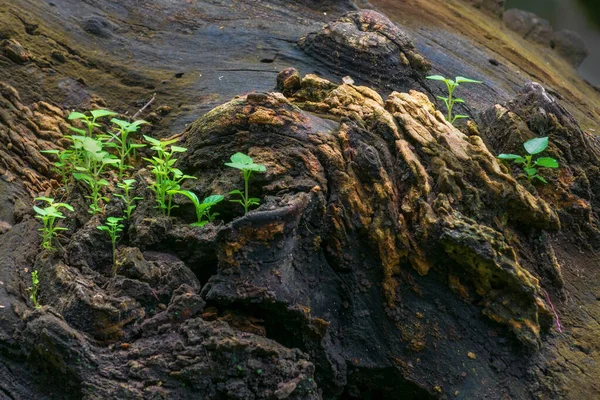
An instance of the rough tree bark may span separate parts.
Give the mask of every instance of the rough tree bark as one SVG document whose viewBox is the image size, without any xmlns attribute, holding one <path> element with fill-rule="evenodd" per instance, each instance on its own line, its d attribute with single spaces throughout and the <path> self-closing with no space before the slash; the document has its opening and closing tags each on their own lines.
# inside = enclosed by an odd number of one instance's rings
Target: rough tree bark
<svg viewBox="0 0 600 400">
<path fill-rule="evenodd" d="M 322 64 L 341 72 L 363 71 L 360 79 L 381 88 L 393 82 L 400 90 L 383 97 L 375 89 L 284 69 L 277 77 L 277 90 L 240 95 L 201 116 L 178 136 L 188 151 L 180 156 L 178 167 L 198 178 L 184 185 L 201 197 L 242 187 L 240 173 L 223 165 L 235 151 L 243 151 L 268 168 L 265 174 L 253 174 L 249 191 L 263 203 L 247 214 L 235 203 L 222 202 L 215 208 L 220 220 L 203 228 L 189 226 L 195 215 L 189 203 L 180 199 L 173 219 L 158 215 L 151 193 L 140 184 L 136 193 L 145 197 L 134 213 L 117 253 L 117 274 L 113 276 L 110 243 L 96 227 L 102 218 L 87 216 L 80 188 L 64 196 L 80 210 L 64 222 L 71 231 L 61 237 L 57 253 L 39 252 L 38 225 L 32 214 L 30 196 L 53 188 L 56 196 L 62 195 L 40 150 L 67 145 L 60 139 L 67 131 L 64 111 L 45 102 L 26 107 L 8 84 L 0 86 L 0 318 L 0 395 L 13 399 L 64 398 L 348 399 L 511 398 L 593 398 L 598 391 L 598 281 L 597 263 L 600 144 L 598 138 L 582 131 L 574 117 L 539 84 L 528 84 L 513 98 L 475 112 L 477 123 L 458 129 L 447 123 L 424 92 L 436 92 L 423 79 L 429 63 L 405 34 L 381 14 L 371 11 L 352 13 L 299 41 L 310 57 L 333 56 Z M 501 152 L 520 152 L 525 139 L 549 135 L 551 143 L 548 153 L 559 160 L 561 169 L 544 173 L 550 184 L 535 187 L 493 156 Z M 42 309 L 28 307 L 26 289 L 32 267 L 40 272 Z M 369 76 L 363 66 L 399 68 L 399 75 L 388 79 L 377 70 Z M 111 201 L 106 214 L 119 214 L 121 205 Z M 147 170 L 135 173 L 139 183 L 150 179 Z M 358 60 L 356 65 L 339 62 L 348 59 Z"/>
</svg>

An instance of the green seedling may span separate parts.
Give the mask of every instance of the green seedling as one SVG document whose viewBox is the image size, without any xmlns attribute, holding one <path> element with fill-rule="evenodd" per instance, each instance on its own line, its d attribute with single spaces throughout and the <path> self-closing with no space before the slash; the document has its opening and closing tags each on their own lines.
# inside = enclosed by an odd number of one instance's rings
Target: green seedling
<svg viewBox="0 0 600 400">
<path fill-rule="evenodd" d="M 148 122 L 142 120 L 138 120 L 131 123 L 120 119 L 112 118 L 111 121 L 116 128 L 116 132 L 101 136 L 103 139 L 107 139 L 105 142 L 105 147 L 115 148 L 120 162 L 117 166 L 119 171 L 119 179 L 123 179 L 123 172 L 134 167 L 126 163 L 130 156 L 132 151 L 137 148 L 141 148 L 147 146 L 144 144 L 132 143 L 129 135 L 136 132 L 142 124 L 148 124 Z"/>
<path fill-rule="evenodd" d="M 151 150 L 155 151 L 156 155 L 151 158 L 143 158 L 150 163 L 149 168 L 154 176 L 154 181 L 150 187 L 154 193 L 157 204 L 156 208 L 161 209 L 164 215 L 170 216 L 171 210 L 176 207 L 172 203 L 172 198 L 173 194 L 169 194 L 170 191 L 176 191 L 180 189 L 182 182 L 186 179 L 197 179 L 193 176 L 185 175 L 178 169 L 173 166 L 178 159 L 173 158 L 174 154 L 186 152 L 186 148 L 172 145 L 178 141 L 177 139 L 162 141 L 144 135 L 145 140 L 151 145 Z"/>
<path fill-rule="evenodd" d="M 45 197 L 37 197 L 35 201 L 44 201 L 49 204 L 43 208 L 38 207 L 34 205 L 33 208 L 36 213 L 36 217 L 42 220 L 43 224 L 43 228 L 37 229 L 41 232 L 42 240 L 42 248 L 49 250 L 53 250 L 52 242 L 54 237 L 61 231 L 67 230 L 67 228 L 59 227 L 56 226 L 56 218 L 66 218 L 59 209 L 64 208 L 73 212 L 73 207 L 65 203 L 54 203 L 54 199 Z"/>
<path fill-rule="evenodd" d="M 178 169 L 174 168 L 172 170 L 172 178 L 167 182 L 170 189 L 166 191 L 168 195 L 167 208 L 167 216 L 171 216 L 171 210 L 179 206 L 174 205 L 172 201 L 173 194 L 168 193 L 174 190 L 180 190 L 182 181 L 186 179 L 197 179 L 193 176 L 185 175 Z"/>
<path fill-rule="evenodd" d="M 131 197 L 131 191 L 134 187 L 135 179 L 128 179 L 116 185 L 123 190 L 123 194 L 115 194 L 114 196 L 120 198 L 124 201 L 125 205 L 124 212 L 127 220 L 129 220 L 132 212 L 136 207 L 134 204 L 135 201 L 142 200 L 142 197 Z"/>
<path fill-rule="evenodd" d="M 229 193 L 231 195 L 237 195 L 242 199 L 231 200 L 229 201 L 238 203 L 243 206 L 246 214 L 251 205 L 260 205 L 260 198 L 250 198 L 248 187 L 250 177 L 252 172 L 265 173 L 267 168 L 263 165 L 254 163 L 252 158 L 242 153 L 239 152 L 231 156 L 231 162 L 224 164 L 227 166 L 241 170 L 244 180 L 245 191 L 243 193 L 239 190 L 234 190 Z"/>
<path fill-rule="evenodd" d="M 117 274 L 116 273 L 116 243 L 119 238 L 118 232 L 119 233 L 123 231 L 124 225 L 120 222 L 124 219 L 121 217 L 108 217 L 106 221 L 105 225 L 96 226 L 98 230 L 105 231 L 110 236 L 112 245 L 113 263 L 113 275 Z"/>
<path fill-rule="evenodd" d="M 558 168 L 559 166 L 558 161 L 553 158 L 547 157 L 542 157 L 532 160 L 533 156 L 542 152 L 548 147 L 548 137 L 541 137 L 532 139 L 525 142 L 524 147 L 528 154 L 524 157 L 519 155 L 511 154 L 501 154 L 497 156 L 497 158 L 510 161 L 511 160 L 516 164 L 518 164 L 522 166 L 524 172 L 521 176 L 525 177 L 530 181 L 536 179 L 544 183 L 548 183 L 547 180 L 538 174 L 538 167 L 549 168 Z"/>
<path fill-rule="evenodd" d="M 91 200 L 89 213 L 94 214 L 102 212 L 100 201 L 108 201 L 107 197 L 102 196 L 101 191 L 102 187 L 109 185 L 108 180 L 101 178 L 106 166 L 118 164 L 120 160 L 103 150 L 103 143 L 99 140 L 90 137 L 80 136 L 72 136 L 74 143 L 73 147 L 79 150 L 83 157 L 74 168 L 76 172 L 72 175 L 77 179 L 85 183 L 90 189 L 91 194 L 85 197 Z"/>
<path fill-rule="evenodd" d="M 458 119 L 470 118 L 466 115 L 458 114 L 454 115 L 453 112 L 454 105 L 457 103 L 465 103 L 465 101 L 461 98 L 454 97 L 454 91 L 459 87 L 461 83 L 478 83 L 480 84 L 484 82 L 458 76 L 454 80 L 448 79 L 440 75 L 434 75 L 432 76 L 427 76 L 426 79 L 438 81 L 442 81 L 446 84 L 448 92 L 448 97 L 436 96 L 439 99 L 443 101 L 446 106 L 447 110 L 446 120 L 452 124 Z"/>
<path fill-rule="evenodd" d="M 38 272 L 34 269 L 31 274 L 32 286 L 27 289 L 29 293 L 29 297 L 33 304 L 36 309 L 40 308 L 41 306 L 39 303 L 38 297 L 39 287 L 39 283 Z"/>
<path fill-rule="evenodd" d="M 225 197 L 221 195 L 212 195 L 206 198 L 200 203 L 199 199 L 193 192 L 185 190 L 171 190 L 168 195 L 175 195 L 179 194 L 187 197 L 191 200 L 195 207 L 197 219 L 197 222 L 190 224 L 193 226 L 197 226 L 202 227 L 206 224 L 214 221 L 215 217 L 219 215 L 218 213 L 210 213 L 211 207 L 222 201 Z"/>
<path fill-rule="evenodd" d="M 72 165 L 73 150 L 67 149 L 61 151 L 54 149 L 50 150 L 43 150 L 39 152 L 47 154 L 55 154 L 59 160 L 53 163 L 55 171 L 61 175 L 61 182 L 67 191 L 68 189 L 68 184 L 70 180 L 71 175 L 73 172 L 73 163 Z"/>
<path fill-rule="evenodd" d="M 73 131 L 82 136 L 93 136 L 93 131 L 95 127 L 102 126 L 96 122 L 97 119 L 108 116 L 115 116 L 119 114 L 108 110 L 91 110 L 89 115 L 79 112 L 71 112 L 69 116 L 68 115 L 68 120 L 81 120 L 86 127 L 85 130 L 79 128 L 73 127 L 68 127 Z"/>
</svg>

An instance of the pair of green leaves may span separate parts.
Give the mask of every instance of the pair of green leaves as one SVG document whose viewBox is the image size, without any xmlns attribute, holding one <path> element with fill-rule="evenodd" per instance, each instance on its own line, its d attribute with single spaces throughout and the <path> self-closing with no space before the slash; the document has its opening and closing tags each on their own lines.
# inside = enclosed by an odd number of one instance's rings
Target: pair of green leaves
<svg viewBox="0 0 600 400">
<path fill-rule="evenodd" d="M 195 193 L 185 190 L 171 190 L 167 193 L 170 195 L 174 195 L 178 194 L 186 196 L 194 204 L 197 218 L 197 222 L 190 224 L 193 226 L 197 226 L 202 227 L 208 223 L 213 221 L 219 214 L 210 212 L 211 207 L 217 204 L 223 200 L 225 196 L 219 195 L 212 195 L 205 198 L 201 203 Z"/>
<path fill-rule="evenodd" d="M 238 152 L 230 157 L 231 162 L 224 164 L 227 166 L 238 169 L 244 171 L 250 171 L 263 173 L 266 172 L 266 167 L 263 165 L 254 163 L 252 158 L 242 153 Z"/>
<path fill-rule="evenodd" d="M 542 157 L 532 160 L 533 156 L 542 152 L 548 147 L 549 142 L 548 137 L 542 137 L 529 140 L 524 143 L 524 147 L 528 155 L 524 156 L 512 154 L 501 154 L 497 156 L 497 158 L 508 161 L 512 161 L 516 164 L 522 165 L 523 171 L 525 172 L 524 176 L 530 181 L 536 179 L 544 183 L 548 183 L 547 180 L 538 174 L 538 167 L 549 168 L 554 169 L 560 167 L 556 159 L 549 157 Z"/>
<path fill-rule="evenodd" d="M 260 205 L 260 199 L 255 197 L 249 197 L 249 188 L 248 190 L 250 176 L 253 172 L 262 173 L 266 172 L 266 168 L 263 164 L 255 164 L 252 158 L 242 153 L 238 152 L 230 157 L 231 162 L 225 164 L 226 166 L 240 170 L 243 174 L 245 191 L 235 190 L 228 193 L 231 195 L 236 195 L 240 197 L 240 199 L 230 200 L 231 202 L 240 203 L 244 208 L 246 214 L 250 206 L 256 205 Z"/>
<path fill-rule="evenodd" d="M 164 140 L 158 140 L 148 136 L 144 135 L 145 140 L 152 145 L 151 149 L 160 152 L 165 152 L 170 151 L 170 153 L 182 153 L 187 151 L 187 149 L 179 146 L 171 146 L 178 141 L 178 139 Z M 170 147 L 170 150 L 166 150 Z"/>
<path fill-rule="evenodd" d="M 446 83 L 446 84 L 450 86 L 457 87 L 462 83 L 482 83 L 484 82 L 480 81 L 460 76 L 456 76 L 455 80 L 449 79 L 446 78 L 440 75 L 434 75 L 432 76 L 427 76 L 426 78 L 431 80 L 442 81 Z"/>
<path fill-rule="evenodd" d="M 68 115 L 68 120 L 82 120 L 87 127 L 87 131 L 82 129 L 70 126 L 69 129 L 79 134 L 84 136 L 88 135 L 91 137 L 93 134 L 93 128 L 101 126 L 95 121 L 99 118 L 109 116 L 114 116 L 118 113 L 107 110 L 91 110 L 89 116 L 85 114 L 78 112 L 71 112 L 69 116 Z"/>
<path fill-rule="evenodd" d="M 47 207 L 41 208 L 34 205 L 33 208 L 36 213 L 36 218 L 44 219 L 49 217 L 56 218 L 65 218 L 61 211 L 59 211 L 60 208 L 64 208 L 70 211 L 74 211 L 73 207 L 66 203 L 54 203 L 54 199 L 43 196 L 39 197 L 35 198 L 36 201 L 44 201 L 49 204 Z"/>
<path fill-rule="evenodd" d="M 253 172 L 260 173 L 266 172 L 266 168 L 264 165 L 255 163 L 252 158 L 242 153 L 238 152 L 231 156 L 230 161 L 232 162 L 225 163 L 226 166 L 240 170 L 243 174 L 245 191 L 237 190 L 233 190 L 228 194 L 238 196 L 241 198 L 229 201 L 241 204 L 244 208 L 246 214 L 250 206 L 256 205 L 260 205 L 260 198 L 249 197 L 248 186 L 250 177 Z M 210 212 L 211 207 L 222 201 L 225 197 L 222 195 L 212 195 L 206 198 L 201 203 L 195 193 L 177 188 L 168 191 L 169 196 L 179 194 L 188 197 L 194 205 L 196 210 L 197 222 L 191 225 L 201 227 L 208 223 L 213 221 L 218 214 Z"/>
</svg>

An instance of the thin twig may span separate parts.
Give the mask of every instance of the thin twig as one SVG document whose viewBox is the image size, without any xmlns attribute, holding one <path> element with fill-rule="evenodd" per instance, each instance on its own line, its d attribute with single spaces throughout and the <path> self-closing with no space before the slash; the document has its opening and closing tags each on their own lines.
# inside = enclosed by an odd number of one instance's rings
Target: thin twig
<svg viewBox="0 0 600 400">
<path fill-rule="evenodd" d="M 156 94 L 153 94 L 152 98 L 138 111 L 133 115 L 132 120 L 135 120 L 138 115 L 139 115 L 148 107 L 153 103 L 156 97 Z"/>
</svg>

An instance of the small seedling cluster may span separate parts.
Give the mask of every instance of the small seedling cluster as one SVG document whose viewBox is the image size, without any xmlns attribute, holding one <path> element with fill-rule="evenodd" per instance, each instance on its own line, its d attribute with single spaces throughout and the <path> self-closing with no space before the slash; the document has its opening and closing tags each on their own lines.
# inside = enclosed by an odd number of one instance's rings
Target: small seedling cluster
<svg viewBox="0 0 600 400">
<path fill-rule="evenodd" d="M 548 137 L 530 139 L 524 143 L 525 150 L 528 154 L 524 156 L 512 154 L 501 154 L 496 157 L 499 159 L 512 161 L 516 164 L 521 165 L 524 173 L 520 177 L 526 177 L 529 181 L 538 180 L 544 183 L 548 183 L 546 179 L 537 173 L 539 168 L 559 168 L 558 161 L 553 158 L 547 157 L 540 157 L 533 161 L 533 156 L 542 152 L 548 147 Z M 472 79 L 458 76 L 453 80 L 440 75 L 426 76 L 426 79 L 445 82 L 448 93 L 448 97 L 440 96 L 435 96 L 439 99 L 443 101 L 447 109 L 446 120 L 452 124 L 459 119 L 470 118 L 466 115 L 458 114 L 453 114 L 453 110 L 456 103 L 466 103 L 462 98 L 454 97 L 455 90 L 463 83 L 482 83 L 484 82 Z"/>
<path fill-rule="evenodd" d="M 155 155 L 151 158 L 143 158 L 150 163 L 149 169 L 154 176 L 154 182 L 150 187 L 154 193 L 157 204 L 156 208 L 160 209 L 164 215 L 170 216 L 172 209 L 176 207 L 172 202 L 173 192 L 179 190 L 183 181 L 187 179 L 196 179 L 192 176 L 184 175 L 180 170 L 174 167 L 177 160 L 174 156 L 177 153 L 184 153 L 188 149 L 172 145 L 177 142 L 177 139 L 162 141 L 147 136 L 143 136 L 151 145 L 150 149 L 154 151 Z"/>
<path fill-rule="evenodd" d="M 426 76 L 426 79 L 445 82 L 448 93 L 448 97 L 436 96 L 438 99 L 443 101 L 446 106 L 447 111 L 446 120 L 452 124 L 454 124 L 456 120 L 460 119 L 469 118 L 469 115 L 453 114 L 453 108 L 456 103 L 465 103 L 465 101 L 461 98 L 454 97 L 454 91 L 463 83 L 482 83 L 484 82 L 472 79 L 458 76 L 453 80 L 440 75 Z"/>
<path fill-rule="evenodd" d="M 134 168 L 129 162 L 132 151 L 146 145 L 141 143 L 135 143 L 130 136 L 139 129 L 139 127 L 148 122 L 140 120 L 131 123 L 115 118 L 110 119 L 111 126 L 106 131 L 98 121 L 103 118 L 116 116 L 117 113 L 106 110 L 92 110 L 89 115 L 78 112 L 72 112 L 67 119 L 71 121 L 79 121 L 84 128 L 70 126 L 70 130 L 75 134 L 67 136 L 72 142 L 70 147 L 61 151 L 57 150 L 46 150 L 42 153 L 53 154 L 59 159 L 54 163 L 55 169 L 61 176 L 62 183 L 68 193 L 70 187 L 78 182 L 82 183 L 87 193 L 84 197 L 89 200 L 89 214 L 95 214 L 103 213 L 105 204 L 110 200 L 105 191 L 110 184 L 112 168 L 118 170 L 118 180 L 123 180 L 126 171 Z"/>
<path fill-rule="evenodd" d="M 496 157 L 500 159 L 514 162 L 522 167 L 524 174 L 521 174 L 521 177 L 525 177 L 530 181 L 536 179 L 544 183 L 548 183 L 546 179 L 538 174 L 538 168 L 550 168 L 554 169 L 559 167 L 558 161 L 556 159 L 548 157 L 540 157 L 533 161 L 533 156 L 542 152 L 548 147 L 549 142 L 547 137 L 542 137 L 529 140 L 524 143 L 524 147 L 528 155 L 523 156 L 512 154 L 501 154 Z"/>
<path fill-rule="evenodd" d="M 72 142 L 70 148 L 63 150 L 47 150 L 43 152 L 56 156 L 57 160 L 54 164 L 55 170 L 59 173 L 66 194 L 76 185 L 85 192 L 84 197 L 89 200 L 89 214 L 104 214 L 106 205 L 112 197 L 119 198 L 123 205 L 122 216 L 108 216 L 103 225 L 98 225 L 97 229 L 107 233 L 111 240 L 113 259 L 113 276 L 116 272 L 116 246 L 122 232 L 136 207 L 135 202 L 144 199 L 133 194 L 137 181 L 127 174 L 134 169 L 136 150 L 148 146 L 153 153 L 150 158 L 144 158 L 154 179 L 147 187 L 153 192 L 157 209 L 166 216 L 170 216 L 173 209 L 177 207 L 173 202 L 173 196 L 180 195 L 187 197 L 195 207 L 197 220 L 190 225 L 201 227 L 214 220 L 220 214 L 211 212 L 212 207 L 224 200 L 225 196 L 218 194 L 209 195 L 201 203 L 196 194 L 181 187 L 184 181 L 197 178 L 185 174 L 174 166 L 177 161 L 176 154 L 187 152 L 186 148 L 174 145 L 178 140 L 160 140 L 144 135 L 145 143 L 141 143 L 134 135 L 146 121 L 140 120 L 132 122 L 114 118 L 118 114 L 107 110 L 94 110 L 87 114 L 73 111 L 67 119 L 80 122 L 83 128 L 71 126 L 70 128 L 75 134 L 67 136 Z M 60 209 L 74 211 L 73 207 L 65 203 L 55 203 L 53 198 L 39 197 L 34 200 L 46 203 L 45 207 L 34 206 L 37 217 L 43 221 L 43 227 L 39 229 L 42 237 L 42 249 L 54 250 L 53 242 L 58 233 L 68 229 L 56 225 L 57 220 L 66 218 Z M 260 199 L 249 196 L 249 180 L 252 172 L 266 172 L 266 166 L 254 163 L 251 157 L 237 152 L 226 165 L 241 170 L 244 181 L 244 192 L 235 189 L 228 194 L 241 197 L 230 201 L 242 204 L 246 214 L 251 206 L 259 205 Z M 30 297 L 35 306 L 39 306 L 37 298 L 39 284 L 37 272 L 33 271 Z M 106 132 L 98 121 L 105 117 L 114 117 L 110 120 L 111 126 Z M 111 195 L 108 189 L 116 185 L 120 191 Z"/>
</svg>

